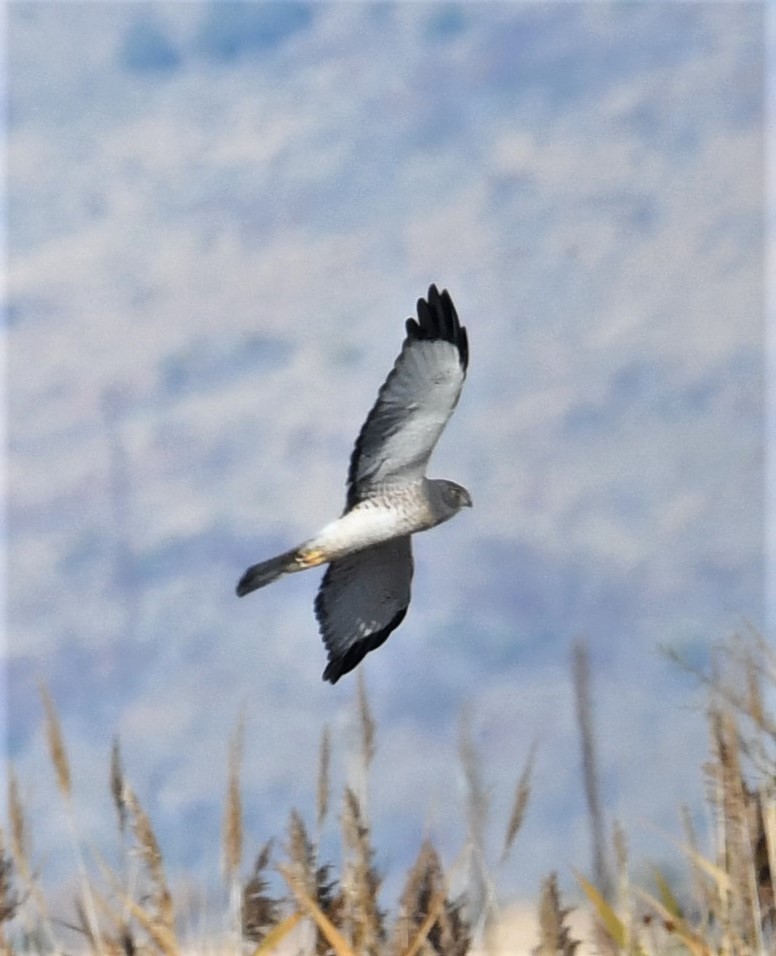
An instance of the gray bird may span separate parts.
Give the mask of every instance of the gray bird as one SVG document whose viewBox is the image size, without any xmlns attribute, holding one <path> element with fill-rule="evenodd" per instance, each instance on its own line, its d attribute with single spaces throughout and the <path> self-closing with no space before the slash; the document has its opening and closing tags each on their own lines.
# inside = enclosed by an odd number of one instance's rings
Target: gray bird
<svg viewBox="0 0 776 956">
<path fill-rule="evenodd" d="M 345 509 L 341 517 L 296 548 L 248 568 L 236 587 L 237 596 L 243 596 L 288 574 L 329 563 L 315 601 L 315 613 L 329 657 L 322 678 L 333 683 L 357 666 L 366 654 L 380 646 L 404 619 L 409 605 L 413 563 L 410 535 L 436 526 L 472 504 L 468 490 L 452 481 L 426 478 L 425 471 L 434 448 L 459 399 L 468 363 L 468 341 L 449 294 L 430 285 L 427 299 L 417 301 L 417 319 L 407 318 L 403 347 L 359 434 L 350 461 Z"/>
</svg>

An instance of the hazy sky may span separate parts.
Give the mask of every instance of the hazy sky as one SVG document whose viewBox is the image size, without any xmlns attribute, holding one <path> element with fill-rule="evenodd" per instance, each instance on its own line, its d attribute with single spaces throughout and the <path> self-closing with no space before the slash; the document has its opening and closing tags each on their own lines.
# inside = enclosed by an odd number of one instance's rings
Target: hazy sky
<svg viewBox="0 0 776 956">
<path fill-rule="evenodd" d="M 214 885 L 229 736 L 244 710 L 249 853 L 281 830 L 292 805 L 312 819 L 317 748 L 325 724 L 334 732 L 336 790 L 350 774 L 355 680 L 322 684 L 325 655 L 311 610 L 319 573 L 297 575 L 238 603 L 232 588 L 246 565 L 302 541 L 341 511 L 351 445 L 401 344 L 404 321 L 431 281 L 449 289 L 471 339 L 470 379 L 430 470 L 470 487 L 476 507 L 417 542 L 414 596 L 406 622 L 363 666 L 379 730 L 369 809 L 389 888 L 429 831 L 450 861 L 463 844 L 464 794 L 456 753 L 460 716 L 466 708 L 492 800 L 494 858 L 506 823 L 514 782 L 533 741 L 539 744 L 532 802 L 514 856 L 498 877 L 504 894 L 533 893 L 547 871 L 589 866 L 569 659 L 572 642 L 584 637 L 591 652 L 606 812 L 633 831 L 634 856 L 666 854 L 645 823 L 675 828 L 681 802 L 699 804 L 706 734 L 693 687 L 657 650 L 669 644 L 694 660 L 744 622 L 763 624 L 763 7 L 752 4 L 288 3 L 18 4 L 9 7 L 8 243 L 9 433 L 9 748 L 30 806 L 44 875 L 72 871 L 45 754 L 36 681 L 46 681 L 59 706 L 74 766 L 77 805 L 93 840 L 109 841 L 113 822 L 106 780 L 111 739 L 120 735 L 130 778 L 155 821 L 170 868 Z"/>
</svg>

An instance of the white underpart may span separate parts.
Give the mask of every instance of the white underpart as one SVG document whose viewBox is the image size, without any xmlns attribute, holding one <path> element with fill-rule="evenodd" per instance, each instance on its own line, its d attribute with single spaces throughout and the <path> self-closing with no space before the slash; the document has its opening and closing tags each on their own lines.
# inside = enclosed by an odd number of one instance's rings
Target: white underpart
<svg viewBox="0 0 776 956">
<path fill-rule="evenodd" d="M 322 550 L 331 556 L 330 560 L 422 529 L 429 526 L 418 517 L 417 507 L 402 507 L 396 503 L 389 505 L 372 500 L 367 500 L 360 503 L 351 511 L 327 525 L 308 543 L 309 547 Z"/>
</svg>

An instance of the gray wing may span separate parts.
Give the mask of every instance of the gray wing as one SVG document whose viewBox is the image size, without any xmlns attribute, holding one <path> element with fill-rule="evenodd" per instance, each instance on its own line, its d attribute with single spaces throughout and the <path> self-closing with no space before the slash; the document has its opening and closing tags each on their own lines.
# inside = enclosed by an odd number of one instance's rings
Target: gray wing
<svg viewBox="0 0 776 956">
<path fill-rule="evenodd" d="M 435 285 L 430 285 L 427 300 L 419 299 L 417 305 L 417 321 L 411 318 L 406 321 L 407 334 L 399 356 L 361 430 L 352 453 L 348 478 L 347 509 L 367 497 L 380 484 L 393 481 L 411 481 L 422 477 L 432 452 L 459 399 L 468 363 L 468 342 L 465 328 L 460 325 L 455 308 L 447 291 L 439 293 Z"/>
<path fill-rule="evenodd" d="M 328 663 L 322 678 L 333 683 L 357 666 L 366 654 L 380 646 L 403 620 L 409 604 L 413 564 L 410 537 L 405 536 L 360 551 L 331 563 L 323 579 L 315 601 L 315 613 L 328 654 Z"/>
</svg>

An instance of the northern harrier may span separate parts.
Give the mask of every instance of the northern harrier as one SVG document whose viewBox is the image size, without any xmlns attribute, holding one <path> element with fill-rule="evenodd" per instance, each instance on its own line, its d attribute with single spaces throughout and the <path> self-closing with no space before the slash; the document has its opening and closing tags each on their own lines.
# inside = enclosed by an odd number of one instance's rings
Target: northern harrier
<svg viewBox="0 0 776 956">
<path fill-rule="evenodd" d="M 361 430 L 352 453 L 347 482 L 347 498 L 344 514 L 299 547 L 248 568 L 235 589 L 241 597 L 287 574 L 329 563 L 315 601 L 315 613 L 329 658 L 322 678 L 333 683 L 358 665 L 367 653 L 379 647 L 404 619 L 409 603 L 413 564 L 410 535 L 431 528 L 453 517 L 461 508 L 472 504 L 468 490 L 451 481 L 425 478 L 425 470 L 433 450 L 458 401 L 468 364 L 468 339 L 448 292 L 430 285 L 427 300 L 417 300 L 417 319 L 406 320 L 406 335 L 401 351 Z"/>
</svg>

